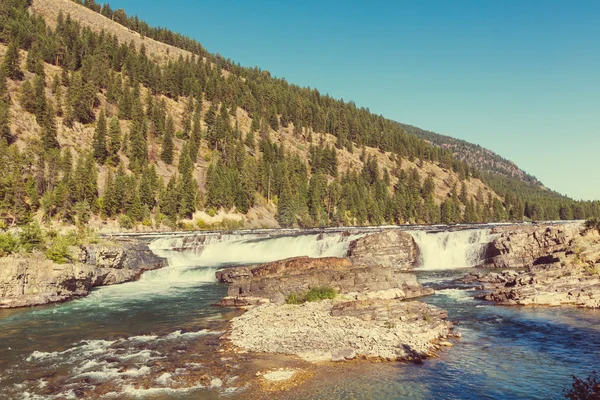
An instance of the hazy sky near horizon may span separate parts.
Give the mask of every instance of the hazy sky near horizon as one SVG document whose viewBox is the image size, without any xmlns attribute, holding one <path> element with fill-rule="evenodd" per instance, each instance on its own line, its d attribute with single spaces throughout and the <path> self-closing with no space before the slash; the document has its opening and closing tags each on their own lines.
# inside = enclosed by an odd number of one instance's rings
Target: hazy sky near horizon
<svg viewBox="0 0 600 400">
<path fill-rule="evenodd" d="M 553 0 L 385 1 L 304 0 L 295 2 L 277 1 L 111 0 L 111 8 L 124 8 L 129 15 L 136 15 L 154 26 L 163 26 L 196 39 L 208 50 L 246 66 L 257 66 L 298 85 L 314 87 L 337 98 L 350 100 L 388 118 L 479 144 L 512 161 L 552 189 L 576 199 L 600 199 L 600 0 L 582 0 L 574 2 Z"/>
</svg>

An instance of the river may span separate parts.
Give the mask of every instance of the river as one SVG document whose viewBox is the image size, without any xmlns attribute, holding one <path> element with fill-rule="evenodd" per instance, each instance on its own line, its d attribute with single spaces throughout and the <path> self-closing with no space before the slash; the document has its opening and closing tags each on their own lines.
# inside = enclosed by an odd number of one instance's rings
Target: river
<svg viewBox="0 0 600 400">
<path fill-rule="evenodd" d="M 77 398 L 86 394 L 106 398 L 204 399 L 245 397 L 244 389 L 235 389 L 234 377 L 202 381 L 198 378 L 214 370 L 214 353 L 227 320 L 238 312 L 213 306 L 225 293 L 225 288 L 215 282 L 214 273 L 220 266 L 269 261 L 297 255 L 323 256 L 343 254 L 349 241 L 354 237 L 338 233 L 277 237 L 223 237 L 206 244 L 202 251 L 172 252 L 169 247 L 178 247 L 167 239 L 156 240 L 152 245 L 155 252 L 169 258 L 169 267 L 146 273 L 140 281 L 96 289 L 88 297 L 62 304 L 18 310 L 0 310 L 0 398 L 15 399 Z M 561 391 L 570 385 L 572 374 L 583 376 L 600 367 L 600 311 L 571 308 L 523 307 L 499 307 L 474 299 L 475 290 L 450 284 L 453 279 L 463 275 L 476 260 L 480 244 L 486 241 L 487 233 L 480 231 L 468 233 L 460 232 L 427 236 L 421 232 L 414 235 L 424 254 L 423 267 L 417 273 L 421 282 L 438 290 L 437 294 L 421 299 L 447 310 L 462 337 L 437 358 L 425 360 L 423 364 L 401 363 L 357 363 L 339 364 L 322 372 L 325 379 L 314 378 L 293 391 L 280 394 L 279 398 L 360 399 L 543 399 L 562 398 Z"/>
</svg>

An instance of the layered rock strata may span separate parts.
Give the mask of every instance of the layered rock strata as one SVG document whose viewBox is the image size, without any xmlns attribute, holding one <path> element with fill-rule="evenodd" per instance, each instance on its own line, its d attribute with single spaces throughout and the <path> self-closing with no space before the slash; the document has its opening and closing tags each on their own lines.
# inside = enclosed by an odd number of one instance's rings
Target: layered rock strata
<svg viewBox="0 0 600 400">
<path fill-rule="evenodd" d="M 388 298 L 412 298 L 432 294 L 433 289 L 421 287 L 414 274 L 405 273 L 398 270 L 377 265 L 371 266 L 357 265 L 348 258 L 328 257 L 320 258 L 298 257 L 259 265 L 228 268 L 217 272 L 216 276 L 220 282 L 228 284 L 227 295 L 220 304 L 228 306 L 242 306 L 266 302 L 283 303 L 289 294 L 306 292 L 312 288 L 327 286 L 334 288 L 337 292 L 355 298 L 383 297 Z"/>
<path fill-rule="evenodd" d="M 477 297 L 482 299 L 496 302 L 502 305 L 570 305 L 588 308 L 600 308 L 600 237 L 597 232 L 584 230 L 581 226 L 567 226 L 565 227 L 552 227 L 523 234 L 514 234 L 507 237 L 519 237 L 518 241 L 513 241 L 510 246 L 512 250 L 502 255 L 501 265 L 527 268 L 519 271 L 510 270 L 496 273 L 468 275 L 460 281 L 464 282 L 480 282 L 483 289 L 491 291 Z M 515 242 L 520 243 L 520 248 L 515 248 Z M 510 259 L 515 260 L 512 265 Z"/>
<path fill-rule="evenodd" d="M 233 345 L 244 351 L 290 354 L 298 355 L 309 361 L 341 361 L 356 358 L 375 358 L 387 360 L 418 360 L 432 354 L 439 347 L 434 343 L 451 335 L 452 324 L 446 320 L 446 312 L 424 303 L 403 300 L 433 293 L 433 289 L 421 287 L 414 275 L 389 267 L 357 264 L 350 259 L 333 257 L 319 258 L 300 257 L 254 266 L 230 268 L 217 272 L 218 280 L 229 285 L 228 294 L 220 304 L 231 306 L 250 306 L 244 315 L 232 319 L 229 338 Z M 290 293 L 305 293 L 311 289 L 324 286 L 334 288 L 339 295 L 333 300 L 324 300 L 297 305 L 283 304 Z"/>
<path fill-rule="evenodd" d="M 25 257 L 19 255 L 0 258 L 0 308 L 24 307 L 65 301 L 70 299 L 87 295 L 93 287 L 120 283 L 138 279 L 144 271 L 160 268 L 166 265 L 166 260 L 156 256 L 151 252 L 147 245 L 140 243 L 126 243 L 121 245 L 94 245 L 84 246 L 80 249 L 78 262 L 63 264 L 57 264 L 46 259 L 41 255 L 32 255 Z"/>
<path fill-rule="evenodd" d="M 567 251 L 573 244 L 576 239 L 580 237 L 584 229 L 582 223 L 570 223 L 572 224 L 522 226 L 516 227 L 512 226 L 498 227 L 494 228 L 491 233 L 496 236 L 487 249 L 485 257 L 485 266 L 492 268 L 525 268 L 551 260 L 553 254 Z"/>
</svg>

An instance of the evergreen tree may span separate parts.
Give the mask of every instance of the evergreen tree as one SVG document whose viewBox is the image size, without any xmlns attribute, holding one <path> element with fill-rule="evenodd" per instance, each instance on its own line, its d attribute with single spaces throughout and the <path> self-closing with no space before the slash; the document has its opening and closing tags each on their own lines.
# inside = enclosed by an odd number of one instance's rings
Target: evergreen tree
<svg viewBox="0 0 600 400">
<path fill-rule="evenodd" d="M 0 140 L 4 139 L 7 143 L 11 143 L 13 140 L 10 127 L 10 99 L 8 95 L 8 90 L 6 76 L 6 71 L 4 66 L 0 66 Z"/>
<path fill-rule="evenodd" d="M 100 165 L 104 164 L 108 156 L 107 143 L 106 144 L 107 127 L 106 118 L 104 108 L 100 113 L 97 125 L 94 133 L 93 140 L 93 155 L 96 160 Z"/>
<path fill-rule="evenodd" d="M 166 164 L 173 164 L 173 154 L 174 146 L 173 142 L 174 128 L 174 123 L 172 118 L 168 117 L 167 119 L 165 131 L 163 138 L 161 158 Z"/>
<path fill-rule="evenodd" d="M 282 227 L 293 227 L 296 222 L 296 203 L 292 193 L 291 187 L 289 182 L 286 178 L 284 182 L 280 197 L 278 201 L 277 214 L 276 216 L 277 220 Z"/>
<path fill-rule="evenodd" d="M 3 66 L 6 72 L 7 77 L 13 80 L 23 80 L 24 75 L 20 67 L 20 57 L 18 48 L 15 41 L 10 41 L 6 53 L 4 57 Z"/>
<path fill-rule="evenodd" d="M 110 139 L 108 155 L 110 162 L 111 166 L 116 166 L 120 164 L 120 159 L 119 152 L 122 144 L 121 139 L 121 129 L 119 120 L 115 117 L 112 117 L 109 124 L 109 137 Z"/>
</svg>

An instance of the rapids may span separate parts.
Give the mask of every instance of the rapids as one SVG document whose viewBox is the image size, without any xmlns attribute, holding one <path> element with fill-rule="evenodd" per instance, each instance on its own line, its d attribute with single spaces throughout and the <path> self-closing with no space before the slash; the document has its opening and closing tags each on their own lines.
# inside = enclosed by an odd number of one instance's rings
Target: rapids
<svg viewBox="0 0 600 400">
<path fill-rule="evenodd" d="M 117 398 L 185 399 L 244 398 L 244 392 L 232 389 L 236 382 L 214 378 L 206 382 L 198 378 L 210 373 L 210 359 L 221 360 L 214 353 L 227 321 L 237 312 L 212 306 L 227 290 L 215 282 L 214 271 L 224 266 L 266 262 L 294 256 L 344 256 L 350 242 L 369 230 L 337 231 L 303 233 L 285 231 L 283 235 L 271 232 L 252 232 L 248 234 L 216 234 L 190 246 L 181 235 L 152 237 L 151 249 L 168 260 L 169 267 L 145 273 L 139 281 L 96 289 L 88 297 L 62 304 L 15 310 L 0 310 L 0 399 L 43 399 L 76 398 L 84 393 L 94 397 Z M 436 289 L 435 295 L 420 299 L 445 309 L 463 337 L 450 349 L 420 365 L 395 363 L 338 365 L 334 368 L 324 367 L 317 378 L 279 398 L 362 399 L 396 399 L 561 398 L 561 390 L 569 385 L 571 373 L 582 376 L 600 368 L 600 311 L 565 308 L 512 308 L 498 307 L 473 299 L 475 289 L 449 284 L 481 261 L 485 244 L 491 240 L 490 227 L 446 232 L 438 226 L 435 232 L 410 230 L 421 251 L 421 265 L 416 272 L 421 282 Z"/>
</svg>

